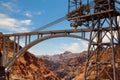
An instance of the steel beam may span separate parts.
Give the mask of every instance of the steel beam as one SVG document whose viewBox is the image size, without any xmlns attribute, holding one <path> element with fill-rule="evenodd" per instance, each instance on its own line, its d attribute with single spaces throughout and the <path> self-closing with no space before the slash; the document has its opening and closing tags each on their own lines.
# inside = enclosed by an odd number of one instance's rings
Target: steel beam
<svg viewBox="0 0 120 80">
<path fill-rule="evenodd" d="M 92 3 L 95 5 L 91 8 L 90 4 L 91 4 L 91 0 L 87 0 L 85 5 L 85 1 L 83 0 L 68 0 L 68 17 L 67 19 L 71 22 L 71 26 L 75 27 L 75 28 L 80 26 L 81 27 L 83 26 L 89 28 L 90 30 L 90 35 L 88 48 L 88 52 L 87 56 L 85 69 L 84 80 L 119 80 L 120 78 L 120 76 L 118 76 L 119 69 L 118 68 L 116 65 L 120 63 L 119 62 L 116 58 L 119 53 L 118 51 L 117 53 L 116 47 L 119 46 L 120 48 L 120 28 L 119 23 L 117 20 L 118 16 L 120 16 L 120 12 L 118 9 L 120 6 L 116 5 L 117 2 L 117 4 L 119 3 L 115 0 L 93 0 L 93 2 Z M 87 7 L 91 10 L 90 11 L 86 12 Z M 79 2 L 80 5 L 79 6 L 74 3 Z M 104 39 L 108 39 L 107 40 L 105 43 Z M 106 52 L 110 50 L 111 48 L 111 52 Z M 86 4 L 87 5 L 86 10 L 85 8 Z M 104 61 L 104 55 L 106 59 Z M 94 43 L 92 42 L 95 41 Z M 74 11 L 73 9 L 74 7 Z"/>
</svg>

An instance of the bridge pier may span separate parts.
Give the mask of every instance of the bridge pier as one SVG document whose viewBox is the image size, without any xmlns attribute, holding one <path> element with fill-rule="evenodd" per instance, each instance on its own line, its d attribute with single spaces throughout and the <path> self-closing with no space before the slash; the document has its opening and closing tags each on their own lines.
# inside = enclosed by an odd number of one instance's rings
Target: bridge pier
<svg viewBox="0 0 120 80">
<path fill-rule="evenodd" d="M 5 71 L 5 67 L 4 66 L 0 66 L 0 80 L 6 80 Z"/>
<path fill-rule="evenodd" d="M 5 68 L 6 67 L 2 66 L 2 53 L 0 51 L 0 80 L 6 80 L 5 77 Z"/>
</svg>

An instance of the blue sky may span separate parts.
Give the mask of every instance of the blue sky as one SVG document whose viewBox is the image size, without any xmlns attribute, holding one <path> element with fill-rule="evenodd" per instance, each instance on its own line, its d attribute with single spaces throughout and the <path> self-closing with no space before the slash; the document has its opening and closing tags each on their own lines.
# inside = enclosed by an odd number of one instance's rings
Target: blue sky
<svg viewBox="0 0 120 80">
<path fill-rule="evenodd" d="M 12 33 L 27 32 L 32 31 L 40 27 L 57 19 L 66 15 L 68 10 L 68 0 L 0 0 L 0 31 L 4 33 Z M 52 39 L 44 41 L 33 47 L 28 51 L 32 52 L 33 54 L 40 55 L 51 55 L 63 53 L 63 52 L 68 50 L 74 53 L 83 51 L 83 50 L 87 49 L 87 43 L 89 42 L 85 42 L 85 41 L 72 38 L 54 38 L 56 39 Z M 64 21 L 49 28 L 46 30 L 50 30 L 67 29 L 71 29 L 70 24 L 66 19 L 65 21 Z"/>
</svg>

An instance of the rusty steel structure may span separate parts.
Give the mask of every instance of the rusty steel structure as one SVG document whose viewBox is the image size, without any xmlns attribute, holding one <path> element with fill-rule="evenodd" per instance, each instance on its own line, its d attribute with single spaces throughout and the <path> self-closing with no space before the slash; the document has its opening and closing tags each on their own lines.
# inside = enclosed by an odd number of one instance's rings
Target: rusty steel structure
<svg viewBox="0 0 120 80">
<path fill-rule="evenodd" d="M 67 19 L 71 22 L 71 26 L 75 28 L 75 29 L 80 28 L 88 28 L 92 31 L 90 31 L 90 35 L 88 49 L 88 53 L 86 59 L 85 71 L 84 76 L 84 80 L 120 80 L 120 48 L 116 48 L 119 47 L 120 47 L 120 28 L 119 30 L 120 21 L 118 20 L 120 15 L 120 1 L 118 0 L 68 0 L 68 15 L 67 13 L 68 18 Z"/>
<path fill-rule="evenodd" d="M 35 30 L 36 32 L 19 33 L 11 34 L 4 34 L 0 33 L 0 80 L 5 80 L 6 78 L 6 74 L 10 72 L 9 71 L 14 62 L 30 48 L 35 45 L 45 40 L 58 37 L 70 37 L 77 38 L 89 41 L 88 50 L 88 54 L 86 60 L 85 71 L 84 80 L 120 80 L 120 70 L 120 22 L 118 19 L 120 18 L 120 1 L 118 0 L 68 0 L 68 9 L 67 20 L 71 21 L 70 22 L 70 25 L 74 27 L 76 29 L 74 30 L 61 30 L 43 31 Z M 52 22 L 41 27 L 42 30 L 66 19 L 66 16 L 63 17 L 58 19 Z M 22 47 L 19 45 L 22 44 Z"/>
</svg>

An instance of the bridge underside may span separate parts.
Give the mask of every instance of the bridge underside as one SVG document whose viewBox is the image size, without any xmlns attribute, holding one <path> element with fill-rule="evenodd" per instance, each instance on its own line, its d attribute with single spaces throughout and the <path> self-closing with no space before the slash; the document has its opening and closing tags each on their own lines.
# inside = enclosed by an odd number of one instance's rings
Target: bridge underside
<svg viewBox="0 0 120 80">
<path fill-rule="evenodd" d="M 37 44 L 48 39 L 60 37 L 69 37 L 76 38 L 88 41 L 90 40 L 88 38 L 90 29 L 80 29 L 76 32 L 75 30 L 66 30 L 50 31 L 34 32 L 25 33 L 9 34 L 4 34 L 0 35 L 0 37 L 2 44 L 0 46 L 2 46 L 1 49 L 2 54 L 1 58 L 2 58 L 1 66 L 5 67 L 6 73 L 14 63 L 16 60 L 18 58 L 25 53 L 28 49 Z M 23 45 L 21 46 L 23 47 L 20 46 L 21 42 L 25 44 Z M 11 54 L 9 51 L 13 51 L 12 52 Z M 11 49 L 12 47 L 12 50 Z"/>
</svg>

